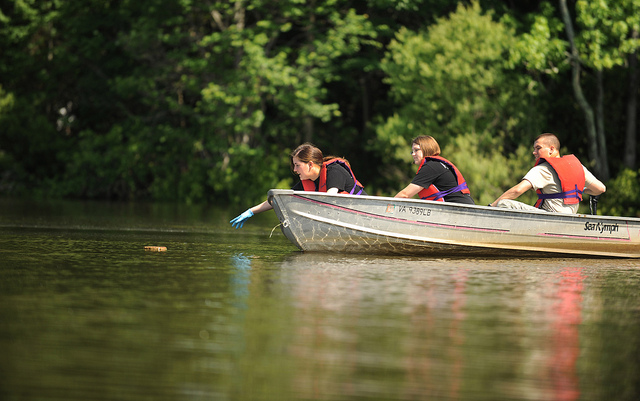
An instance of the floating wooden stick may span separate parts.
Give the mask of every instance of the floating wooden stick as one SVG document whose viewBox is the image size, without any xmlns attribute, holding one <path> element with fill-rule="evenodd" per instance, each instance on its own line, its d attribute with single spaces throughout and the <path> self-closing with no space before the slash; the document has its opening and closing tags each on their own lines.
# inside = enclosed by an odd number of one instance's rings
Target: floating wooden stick
<svg viewBox="0 0 640 401">
<path fill-rule="evenodd" d="M 163 246 L 146 246 L 144 247 L 146 251 L 163 252 L 167 251 L 167 248 Z"/>
</svg>

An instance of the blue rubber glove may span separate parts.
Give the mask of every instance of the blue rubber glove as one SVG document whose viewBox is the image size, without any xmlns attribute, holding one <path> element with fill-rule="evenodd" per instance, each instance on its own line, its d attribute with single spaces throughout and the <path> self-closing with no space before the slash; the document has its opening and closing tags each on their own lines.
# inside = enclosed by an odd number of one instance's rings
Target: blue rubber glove
<svg viewBox="0 0 640 401">
<path fill-rule="evenodd" d="M 237 229 L 243 227 L 244 222 L 254 215 L 254 213 L 250 210 L 252 209 L 247 209 L 247 210 L 229 222 Z"/>
</svg>

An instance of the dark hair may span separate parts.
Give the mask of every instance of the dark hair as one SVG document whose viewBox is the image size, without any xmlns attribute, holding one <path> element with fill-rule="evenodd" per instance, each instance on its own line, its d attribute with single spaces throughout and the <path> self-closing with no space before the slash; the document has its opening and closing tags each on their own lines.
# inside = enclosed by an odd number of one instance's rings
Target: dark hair
<svg viewBox="0 0 640 401">
<path fill-rule="evenodd" d="M 310 143 L 304 143 L 291 152 L 290 157 L 290 162 L 292 172 L 293 170 L 293 157 L 297 157 L 301 162 L 305 163 L 312 162 L 320 166 L 322 166 L 324 158 L 321 150 L 314 145 Z"/>
<path fill-rule="evenodd" d="M 544 133 L 540 135 L 534 140 L 534 142 L 541 139 L 548 145 L 552 145 L 553 146 L 559 151 L 560 151 L 560 142 L 556 135 L 555 135 L 551 133 Z"/>
<path fill-rule="evenodd" d="M 439 156 L 441 152 L 438 142 L 432 137 L 428 135 L 423 135 L 417 137 L 412 140 L 412 144 L 418 144 L 423 153 L 423 157 L 435 156 Z"/>
</svg>

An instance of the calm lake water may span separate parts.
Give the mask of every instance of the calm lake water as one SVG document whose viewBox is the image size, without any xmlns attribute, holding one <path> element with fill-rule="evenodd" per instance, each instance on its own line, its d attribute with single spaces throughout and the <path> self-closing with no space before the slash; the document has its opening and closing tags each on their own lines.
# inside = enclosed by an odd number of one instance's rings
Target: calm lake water
<svg viewBox="0 0 640 401">
<path fill-rule="evenodd" d="M 23 202 L 0 200 L 0 400 L 27 400 L 423 400 L 636 400 L 640 398 L 640 260 L 604 259 L 481 259 L 394 257 L 301 253 L 283 237 L 273 211 L 256 216 L 237 231 L 227 222 L 244 210 L 196 206 L 62 202 Z M 166 252 L 144 251 L 147 245 L 168 247 Z"/>
</svg>

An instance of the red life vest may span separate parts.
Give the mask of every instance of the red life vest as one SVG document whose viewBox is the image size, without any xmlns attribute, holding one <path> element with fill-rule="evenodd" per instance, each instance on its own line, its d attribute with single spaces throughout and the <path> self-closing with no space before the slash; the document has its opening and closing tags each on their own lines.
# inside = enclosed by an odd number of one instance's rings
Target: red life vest
<svg viewBox="0 0 640 401">
<path fill-rule="evenodd" d="M 452 193 L 460 191 L 465 194 L 471 194 L 464 178 L 455 165 L 443 157 L 437 156 L 429 156 L 424 159 L 419 168 L 418 173 L 420 170 L 428 160 L 433 160 L 441 162 L 451 170 L 454 174 L 458 185 L 448 190 L 441 191 L 433 184 L 428 187 L 421 190 L 418 194 L 421 199 L 441 201 L 444 202 L 444 197 Z"/>
<path fill-rule="evenodd" d="M 563 199 L 564 204 L 578 204 L 582 199 L 582 195 L 585 182 L 585 175 L 581 162 L 573 155 L 568 155 L 561 157 L 539 158 L 535 165 L 536 166 L 545 160 L 556 173 L 561 183 L 562 192 L 551 194 L 543 194 L 540 189 L 536 190 L 539 198 L 535 205 L 539 209 L 545 199 Z"/>
<path fill-rule="evenodd" d="M 327 192 L 326 181 L 327 170 L 327 166 L 334 163 L 338 163 L 348 171 L 353 179 L 355 184 L 350 192 L 342 191 L 338 193 L 349 194 L 353 194 L 359 186 L 360 190 L 354 194 L 359 195 L 363 190 L 363 186 L 356 178 L 348 163 L 345 159 L 339 158 L 334 158 L 329 160 L 325 161 L 321 167 L 319 178 L 318 188 L 318 192 Z M 301 180 L 301 182 L 305 191 L 316 191 L 315 182 L 306 178 L 305 180 Z"/>
</svg>

